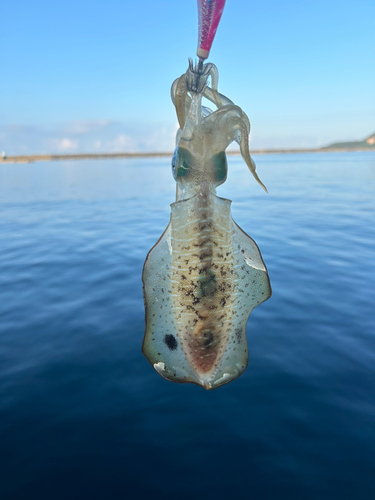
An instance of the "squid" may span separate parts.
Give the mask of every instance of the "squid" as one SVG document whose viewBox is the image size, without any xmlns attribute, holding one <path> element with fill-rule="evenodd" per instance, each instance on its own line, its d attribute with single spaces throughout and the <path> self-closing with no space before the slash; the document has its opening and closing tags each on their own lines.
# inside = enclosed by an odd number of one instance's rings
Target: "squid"
<svg viewBox="0 0 375 500">
<path fill-rule="evenodd" d="M 247 320 L 252 310 L 271 296 L 271 288 L 267 270 L 257 245 L 233 220 L 231 214 L 231 201 L 217 196 L 215 189 L 226 181 L 228 166 L 225 150 L 234 140 L 239 144 L 241 155 L 251 173 L 263 189 L 267 191 L 257 174 L 255 164 L 249 153 L 250 121 L 242 109 L 218 91 L 218 70 L 214 64 L 201 61 L 194 65 L 190 59 L 188 71 L 172 83 L 171 95 L 176 111 L 179 127 L 176 136 L 176 147 L 172 160 L 172 171 L 176 184 L 176 201 L 171 204 L 170 222 L 161 237 L 147 255 L 142 275 L 146 316 L 146 328 L 142 351 L 155 370 L 165 379 L 175 382 L 197 384 L 208 390 L 217 388 L 235 379 L 245 371 L 248 363 L 248 349 L 246 335 Z M 216 107 L 215 112 L 201 104 L 203 96 Z"/>
</svg>

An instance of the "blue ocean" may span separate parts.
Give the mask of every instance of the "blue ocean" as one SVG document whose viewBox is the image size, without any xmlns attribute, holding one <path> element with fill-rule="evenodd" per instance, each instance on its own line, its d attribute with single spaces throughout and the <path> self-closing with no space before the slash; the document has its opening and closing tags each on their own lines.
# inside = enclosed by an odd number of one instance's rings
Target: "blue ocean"
<svg viewBox="0 0 375 500">
<path fill-rule="evenodd" d="M 266 500 L 373 500 L 375 496 L 375 152 L 254 156 L 259 176 L 268 188 L 268 195 L 258 186 L 240 157 L 229 157 L 229 178 L 217 191 L 220 196 L 232 200 L 233 219 L 257 242 L 268 269 L 274 295 L 251 313 L 248 323 L 249 367 L 240 378 L 211 392 L 191 384 L 174 384 L 160 378 L 140 352 L 145 327 L 141 277 L 144 259 L 167 225 L 175 191 L 169 159 L 103 160 L 0 165 L 0 500 L 160 499 L 197 500 L 243 499 Z"/>
</svg>

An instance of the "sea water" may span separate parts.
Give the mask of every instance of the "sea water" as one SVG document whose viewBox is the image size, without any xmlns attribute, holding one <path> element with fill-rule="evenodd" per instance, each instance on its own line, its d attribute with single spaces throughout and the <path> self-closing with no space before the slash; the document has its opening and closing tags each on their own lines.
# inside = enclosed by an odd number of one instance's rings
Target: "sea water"
<svg viewBox="0 0 375 500">
<path fill-rule="evenodd" d="M 347 500 L 375 498 L 375 152 L 255 156 L 259 175 L 268 188 L 268 195 L 258 186 L 239 157 L 230 157 L 228 182 L 218 189 L 218 195 L 232 200 L 233 219 L 258 243 L 269 272 L 274 295 L 253 311 L 248 321 L 249 365 L 245 374 L 235 381 L 210 393 L 194 385 L 173 384 L 162 379 L 141 354 L 144 320 L 141 276 L 144 259 L 167 225 L 175 190 L 168 159 L 108 160 L 0 165 L 0 498 L 17 500 L 102 499 L 229 499 Z"/>
</svg>

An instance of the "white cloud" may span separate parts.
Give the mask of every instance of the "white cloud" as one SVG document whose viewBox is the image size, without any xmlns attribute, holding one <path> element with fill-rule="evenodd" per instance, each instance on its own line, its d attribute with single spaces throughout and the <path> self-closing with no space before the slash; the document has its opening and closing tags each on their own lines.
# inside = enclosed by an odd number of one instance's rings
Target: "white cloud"
<svg viewBox="0 0 375 500">
<path fill-rule="evenodd" d="M 113 140 L 111 145 L 111 149 L 115 151 L 117 150 L 122 151 L 135 151 L 137 147 L 137 144 L 135 140 L 128 135 L 124 134 L 120 134 Z"/>
<path fill-rule="evenodd" d="M 174 118 L 170 122 L 156 123 L 127 123 L 108 120 L 84 121 L 76 121 L 58 125 L 53 128 L 16 125 L 0 125 L 0 152 L 5 151 L 7 155 L 54 154 L 67 152 L 82 153 L 148 152 L 159 151 L 173 152 L 175 145 L 175 135 L 179 127 Z M 309 134 L 306 129 L 306 135 L 287 133 L 261 123 L 253 130 L 250 137 L 250 150 L 267 148 L 314 147 L 333 142 L 336 137 L 320 137 Z M 238 150 L 238 145 L 233 145 L 231 149 Z"/>
<path fill-rule="evenodd" d="M 95 121 L 77 121 L 61 124 L 52 128 L 45 127 L 10 125 L 0 125 L 0 150 L 5 151 L 7 155 L 50 154 L 65 152 L 83 153 L 88 152 L 115 152 L 172 151 L 174 147 L 174 121 L 170 124 L 157 124 L 125 123 L 107 120 L 99 120 Z"/>
<path fill-rule="evenodd" d="M 72 121 L 65 125 L 65 130 L 67 134 L 81 135 L 89 133 L 100 130 L 104 128 L 114 122 L 110 120 L 78 120 L 76 121 Z"/>
<path fill-rule="evenodd" d="M 58 143 L 57 148 L 62 151 L 72 151 L 77 150 L 79 145 L 77 141 L 72 140 L 68 138 L 63 138 L 65 139 L 61 139 Z"/>
</svg>

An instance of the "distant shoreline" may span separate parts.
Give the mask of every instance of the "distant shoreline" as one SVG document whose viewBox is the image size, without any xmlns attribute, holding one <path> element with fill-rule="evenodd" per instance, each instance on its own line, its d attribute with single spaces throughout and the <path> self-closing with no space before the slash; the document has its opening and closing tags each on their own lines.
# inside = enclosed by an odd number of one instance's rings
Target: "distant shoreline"
<svg viewBox="0 0 375 500">
<path fill-rule="evenodd" d="M 148 158 L 157 158 L 172 157 L 173 152 L 150 152 L 148 153 L 99 153 L 95 154 L 89 153 L 58 155 L 25 155 L 0 157 L 0 164 L 15 163 L 32 163 L 42 161 L 59 161 L 84 160 L 107 159 L 125 159 Z M 259 154 L 261 155 L 276 154 L 318 153 L 335 152 L 352 152 L 375 151 L 375 147 L 342 148 L 336 147 L 325 147 L 323 148 L 289 149 L 267 149 L 251 150 L 251 154 Z M 235 156 L 240 155 L 240 152 L 230 151 L 226 155 Z"/>
</svg>

